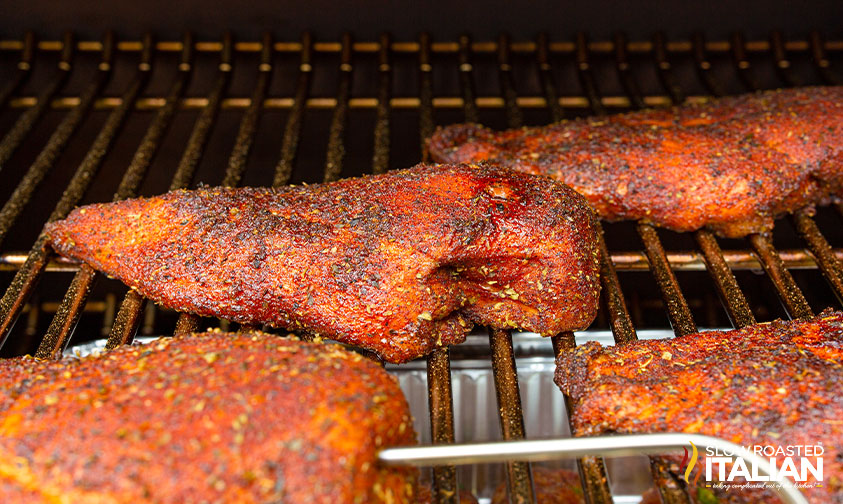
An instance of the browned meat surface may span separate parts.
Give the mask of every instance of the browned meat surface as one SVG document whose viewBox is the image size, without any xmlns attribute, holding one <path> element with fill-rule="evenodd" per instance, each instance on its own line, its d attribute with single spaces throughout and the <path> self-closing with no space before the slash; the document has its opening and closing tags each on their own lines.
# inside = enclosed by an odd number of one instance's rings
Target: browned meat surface
<svg viewBox="0 0 843 504">
<path fill-rule="evenodd" d="M 778 321 L 725 332 L 703 332 L 673 339 L 641 341 L 618 347 L 604 347 L 592 342 L 557 357 L 556 383 L 575 401 L 573 424 L 576 435 L 593 435 L 605 433 L 687 432 L 716 436 L 743 446 L 752 445 L 787 446 L 824 444 L 824 486 L 804 490 L 806 497 L 817 504 L 843 502 L 843 341 L 843 313 L 828 311 L 812 319 L 787 322 Z M 726 491 L 726 502 L 775 502 L 759 497 L 742 498 L 735 490 Z"/>
<path fill-rule="evenodd" d="M 606 117 L 567 121 L 547 126 L 495 132 L 476 125 L 453 125 L 439 131 L 428 142 L 434 160 L 442 162 L 486 162 L 526 172 L 548 176 L 570 185 L 587 198 L 601 217 L 611 220 L 637 219 L 682 232 L 707 227 L 722 235 L 734 237 L 770 229 L 775 216 L 839 196 L 843 185 L 843 87 L 810 87 L 745 95 L 667 109 L 649 110 Z"/>
<path fill-rule="evenodd" d="M 536 504 L 580 504 L 585 502 L 578 472 L 565 469 L 552 469 L 537 465 L 532 465 L 532 471 Z M 506 482 L 502 482 L 496 489 L 492 497 L 491 504 L 506 504 L 510 502 L 507 495 Z"/>
<path fill-rule="evenodd" d="M 0 405 L 0 501 L 6 503 L 263 503 L 276 502 L 349 503 L 413 503 L 417 469 L 378 467 L 376 452 L 382 447 L 416 443 L 409 409 L 395 379 L 371 361 L 334 345 L 318 345 L 265 334 L 206 333 L 187 338 L 161 339 L 143 346 L 123 347 L 102 356 L 47 362 L 24 358 L 0 362 L 2 401 Z"/>
<path fill-rule="evenodd" d="M 59 253 L 86 262 L 170 308 L 249 323 L 264 323 L 312 333 L 368 348 L 394 363 L 422 356 L 436 346 L 461 342 L 474 322 L 498 328 L 520 328 L 548 335 L 588 326 L 596 314 L 599 285 L 595 217 L 583 198 L 569 188 L 546 179 L 496 168 L 466 166 L 420 167 L 322 185 L 281 188 L 212 188 L 173 192 L 157 197 L 86 206 L 73 211 L 68 218 L 47 227 L 52 245 Z"/>
</svg>

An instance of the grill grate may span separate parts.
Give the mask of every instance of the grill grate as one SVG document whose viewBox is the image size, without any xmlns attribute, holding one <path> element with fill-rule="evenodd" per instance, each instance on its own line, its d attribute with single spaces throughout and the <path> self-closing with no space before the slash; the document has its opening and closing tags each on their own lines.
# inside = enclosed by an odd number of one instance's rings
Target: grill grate
<svg viewBox="0 0 843 504">
<path fill-rule="evenodd" d="M 154 112 L 112 197 L 117 200 L 142 194 L 144 181 L 154 173 L 169 130 L 183 115 L 198 112 L 175 170 L 167 174 L 170 190 L 192 186 L 223 114 L 233 110 L 241 113 L 236 135 L 220 184 L 233 187 L 243 183 L 261 133 L 263 116 L 282 110 L 286 115 L 280 146 L 271 185 L 289 184 L 307 160 L 300 151 L 311 144 L 327 145 L 321 179 L 329 182 L 349 173 L 348 164 L 359 171 L 380 173 L 397 166 L 393 159 L 403 131 L 394 121 L 406 110 L 415 111 L 413 140 L 424 159 L 424 139 L 434 131 L 436 111 L 450 119 L 437 122 L 484 121 L 512 127 L 587 114 L 601 115 L 618 110 L 677 104 L 703 97 L 776 86 L 837 82 L 831 58 L 843 57 L 843 41 L 827 41 L 817 32 L 802 40 L 786 40 L 782 32 L 773 32 L 768 40 L 747 41 L 738 33 L 726 41 L 706 41 L 701 32 L 676 42 L 657 32 L 650 41 L 630 41 L 620 32 L 610 41 L 589 41 L 586 33 L 579 33 L 570 41 L 553 41 L 543 33 L 533 41 L 512 41 L 504 34 L 495 42 L 474 42 L 467 34 L 452 42 L 434 42 L 425 32 L 415 41 L 395 41 L 386 33 L 376 42 L 355 42 L 348 32 L 337 42 L 317 42 L 306 32 L 298 42 L 276 42 L 269 33 L 258 42 L 235 42 L 230 33 L 215 41 L 196 42 L 188 32 L 181 41 L 119 41 L 110 33 L 100 41 L 77 41 L 70 32 L 60 41 L 40 40 L 29 32 L 20 40 L 0 40 L 0 56 L 19 54 L 0 93 L 0 113 L 15 117 L 0 141 L 0 171 L 21 155 L 50 112 L 67 111 L 7 197 L 0 212 L 0 246 L 33 204 L 45 180 L 56 184 L 54 173 L 88 119 L 101 110 L 108 115 L 46 220 L 60 219 L 85 198 L 107 158 L 117 149 L 123 127 L 132 117 Z M 618 272 L 650 271 L 669 321 L 677 336 L 697 331 L 692 306 L 683 293 L 677 273 L 707 270 L 728 317 L 736 328 L 754 323 L 757 317 L 734 272 L 763 269 L 790 317 L 810 316 L 813 309 L 789 270 L 820 270 L 837 300 L 843 300 L 842 251 L 833 248 L 807 210 L 793 215 L 794 228 L 803 242 L 778 251 L 771 235 L 750 235 L 749 248 L 721 247 L 719 240 L 706 230 L 692 233 L 698 251 L 667 250 L 661 239 L 666 234 L 645 223 L 632 226 L 624 235 L 614 223 L 601 230 L 601 271 L 605 308 L 600 317 L 612 330 L 617 345 L 636 340 L 642 306 L 639 289 L 627 289 L 631 303 L 627 303 Z M 13 334 L 17 350 L 37 342 L 36 356 L 53 359 L 61 354 L 85 312 L 102 313 L 102 334 L 108 335 L 108 348 L 131 342 L 136 332 L 162 332 L 161 312 L 130 290 L 119 304 L 113 291 L 102 301 L 88 301 L 98 273 L 54 256 L 39 234 L 28 254 L 0 248 L 0 271 L 15 271 L 0 303 L 0 343 Z M 511 333 L 491 330 L 489 337 L 503 438 L 521 439 L 525 437 Z M 454 443 L 454 427 L 449 348 L 435 350 L 427 359 L 432 442 Z M 577 461 L 588 502 L 608 502 L 612 496 L 602 458 L 584 457 Z M 529 463 L 509 462 L 506 473 L 512 502 L 534 501 Z M 690 502 L 684 487 L 660 462 L 652 461 L 653 476 L 666 503 Z M 236 64 L 257 55 L 257 74 L 248 99 L 229 95 Z M 167 93 L 144 95 L 162 54 L 178 56 Z M 456 468 L 435 467 L 433 478 L 437 503 L 456 503 Z M 46 272 L 52 285 L 63 271 L 76 272 L 60 303 L 50 300 L 35 287 Z M 371 155 L 360 157 L 360 147 L 348 140 L 359 128 L 347 125 L 372 110 Z M 188 96 L 191 80 L 197 80 L 197 59 L 216 58 L 210 88 L 200 97 Z M 81 56 L 99 57 L 94 74 L 80 94 L 67 91 Z M 134 73 L 119 98 L 105 94 L 115 66 L 135 60 Z M 34 95 L 27 94 L 34 67 L 57 53 L 57 68 Z M 303 124 L 325 109 L 332 111 L 326 124 L 327 138 L 310 139 Z M 279 80 L 278 59 L 298 58 L 297 68 L 279 75 L 291 91 L 289 96 L 273 94 L 273 84 Z M 210 322 L 183 313 L 168 331 L 183 335 Z M 644 250 L 616 250 L 605 243 L 617 234 L 627 241 L 639 238 Z M 572 332 L 551 338 L 555 354 L 575 345 Z M 335 72 L 333 98 L 314 93 L 314 87 L 323 88 Z M 354 89 L 368 78 L 374 93 L 358 96 Z M 393 88 L 413 89 L 406 75 L 418 77 L 415 93 L 393 93 Z M 359 61 L 375 57 L 371 73 L 356 69 Z M 38 339 L 40 318 L 53 316 L 44 336 Z M 559 59 L 572 60 L 574 72 L 560 73 Z M 653 69 L 653 83 L 641 82 L 643 66 Z M 601 93 L 616 78 L 618 94 Z M 518 94 L 527 73 L 526 84 L 535 94 Z M 450 86 L 451 94 L 436 95 L 435 88 Z M 15 322 L 25 312 L 26 323 L 15 329 Z M 818 298 L 830 304 L 824 290 Z M 566 92 L 574 81 L 575 94 Z"/>
</svg>

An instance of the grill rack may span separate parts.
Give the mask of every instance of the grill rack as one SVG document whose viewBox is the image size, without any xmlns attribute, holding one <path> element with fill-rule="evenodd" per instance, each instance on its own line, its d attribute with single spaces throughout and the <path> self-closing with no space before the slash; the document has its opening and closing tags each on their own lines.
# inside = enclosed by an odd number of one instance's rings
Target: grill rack
<svg viewBox="0 0 843 504">
<path fill-rule="evenodd" d="M 768 41 L 747 41 L 738 33 L 726 41 L 706 41 L 702 34 L 694 34 L 689 41 L 668 41 L 659 32 L 649 41 L 629 41 L 620 33 L 610 41 L 589 42 L 586 33 L 578 33 L 572 41 L 553 41 L 541 34 L 534 41 L 513 42 L 504 34 L 496 42 L 474 42 L 466 35 L 453 42 L 434 42 L 424 33 L 414 42 L 395 42 L 386 34 L 376 42 L 354 42 L 348 33 L 338 42 L 317 42 L 306 32 L 300 42 L 275 42 L 269 34 L 259 42 L 234 42 L 231 33 L 214 42 L 196 42 L 188 32 L 181 41 L 155 42 L 150 35 L 139 41 L 119 41 L 110 32 L 100 41 L 76 41 L 70 32 L 60 41 L 39 41 L 29 32 L 20 40 L 0 40 L 0 50 L 21 52 L 13 79 L 0 91 L 0 106 L 25 109 L 0 142 L 0 170 L 49 109 L 69 109 L 0 212 L 0 246 L 84 120 L 95 109 L 109 110 L 107 119 L 48 220 L 60 219 L 80 202 L 132 111 L 154 108 L 155 114 L 114 196 L 114 200 L 135 196 L 177 111 L 196 108 L 200 111 L 171 183 L 171 189 L 190 186 L 221 109 L 244 109 L 222 185 L 236 186 L 242 181 L 262 110 L 277 108 L 289 109 L 272 185 L 284 185 L 292 179 L 306 109 L 332 108 L 323 180 L 335 180 L 343 171 L 346 127 L 350 108 L 376 108 L 372 173 L 389 169 L 391 109 L 419 108 L 420 142 L 434 130 L 434 109 L 461 108 L 466 121 L 479 121 L 481 109 L 503 109 L 509 128 L 522 125 L 524 108 L 547 108 L 551 120 L 565 118 L 571 109 L 585 109 L 599 116 L 611 109 L 669 105 L 699 98 L 687 95 L 674 76 L 671 58 L 691 56 L 707 95 L 725 94 L 710 55 L 730 55 L 735 74 L 747 92 L 758 88 L 750 55 L 771 58 L 782 86 L 796 83 L 789 54 L 809 54 L 820 83 L 837 83 L 827 54 L 843 52 L 843 41 L 824 41 L 819 33 L 811 33 L 807 40 L 786 40 L 781 32 L 773 32 Z M 700 252 L 688 254 L 667 253 L 654 227 L 643 223 L 636 226 L 645 251 L 612 253 L 601 238 L 601 275 L 609 322 L 618 345 L 638 339 L 615 269 L 651 269 L 661 293 L 676 335 L 692 333 L 698 328 L 673 271 L 707 268 L 733 325 L 740 328 L 756 321 L 732 269 L 761 267 L 771 279 L 790 317 L 810 316 L 812 310 L 787 267 L 819 268 L 839 300 L 843 298 L 843 270 L 840 265 L 841 252 L 832 248 L 806 210 L 792 217 L 809 250 L 777 251 L 769 235 L 753 235 L 748 238 L 752 251 L 722 251 L 716 238 L 706 230 L 693 233 Z M 83 310 L 98 303 L 86 301 L 98 274 L 89 268 L 54 258 L 41 235 L 28 253 L 0 253 L 0 266 L 18 270 L 0 302 L 0 342 L 5 342 L 44 271 L 77 270 L 35 355 L 55 359 L 66 346 Z M 511 337 L 507 331 L 491 331 L 490 344 L 504 440 L 525 438 Z M 449 348 L 436 350 L 428 357 L 429 395 L 433 443 L 454 443 Z M 130 290 L 116 311 L 116 300 L 99 303 L 106 316 L 109 349 L 131 341 L 143 319 L 145 300 Z M 391 97 L 392 56 L 403 52 L 418 56 L 419 97 Z M 294 52 L 300 59 L 294 96 L 276 99 L 267 95 L 275 55 Z M 166 97 L 142 97 L 157 52 L 179 53 L 178 71 Z M 258 76 L 250 98 L 226 98 L 236 54 L 259 53 Z M 219 53 L 218 71 L 209 93 L 203 98 L 184 97 L 197 52 Z M 610 502 L 611 496 L 602 459 L 584 456 L 578 463 L 587 502 Z M 340 54 L 339 77 L 335 98 L 310 97 L 316 55 Z M 365 53 L 377 53 L 378 93 L 374 98 L 351 97 L 354 56 Z M 74 51 L 99 53 L 101 60 L 93 80 L 79 96 L 59 96 L 74 68 Z M 30 77 L 36 53 L 59 52 L 56 75 L 37 97 L 15 96 Z M 433 96 L 433 55 L 456 55 L 460 93 L 458 97 Z M 517 94 L 511 57 L 515 53 L 533 56 L 544 95 L 523 97 Z M 102 95 L 116 57 L 138 54 L 136 76 L 119 99 Z M 550 55 L 573 55 L 582 95 L 559 97 Z M 495 54 L 500 96 L 477 96 L 472 58 Z M 624 95 L 602 97 L 591 59 L 596 55 L 612 55 Z M 534 501 L 528 463 L 508 462 L 507 470 L 510 498 L 515 502 Z M 644 55 L 653 60 L 665 94 L 643 96 L 636 82 L 633 57 Z M 683 486 L 658 462 L 653 462 L 653 475 L 665 503 L 690 502 Z M 456 502 L 456 472 L 453 466 L 433 470 L 436 502 Z M 174 333 L 183 334 L 200 327 L 197 317 L 180 315 Z M 552 337 L 555 353 L 574 346 L 572 333 Z M 35 302 L 29 308 L 29 318 L 40 309 Z"/>
</svg>

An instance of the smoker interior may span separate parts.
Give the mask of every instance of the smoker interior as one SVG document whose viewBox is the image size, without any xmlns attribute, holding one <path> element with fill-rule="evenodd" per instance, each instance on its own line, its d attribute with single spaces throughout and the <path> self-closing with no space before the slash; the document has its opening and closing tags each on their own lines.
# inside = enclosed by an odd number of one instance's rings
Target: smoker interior
<svg viewBox="0 0 843 504">
<path fill-rule="evenodd" d="M 188 32 L 181 40 L 120 39 L 109 33 L 96 40 L 74 38 L 73 33 L 0 39 L 0 254 L 0 337 L 3 357 L 30 353 L 54 358 L 67 346 L 104 337 L 112 344 L 130 342 L 135 335 L 166 335 L 198 328 L 236 326 L 223 320 L 196 319 L 144 302 L 119 283 L 58 258 L 41 247 L 40 232 L 46 220 L 60 218 L 76 205 L 138 195 L 156 195 L 176 186 L 310 183 L 410 166 L 424 159 L 422 141 L 436 126 L 473 120 L 495 128 L 545 124 L 557 120 L 703 100 L 707 97 L 796 85 L 835 84 L 843 60 L 843 42 L 822 33 L 771 33 L 765 39 L 748 39 L 739 33 L 725 39 L 708 39 L 703 32 L 670 39 L 658 32 L 645 39 L 629 40 L 621 33 L 607 40 L 591 40 L 586 33 L 554 33 L 529 39 L 473 40 L 469 35 L 450 40 L 387 33 L 375 40 L 355 40 L 350 32 L 331 40 L 318 40 L 306 32 L 300 39 L 237 39 L 228 33 L 215 40 L 195 40 Z M 840 265 L 841 209 L 838 205 L 780 220 L 772 234 L 737 240 L 717 239 L 707 232 L 676 234 L 638 223 L 603 223 L 607 259 L 602 265 L 603 303 L 596 322 L 578 339 L 611 331 L 619 344 L 636 339 L 636 331 L 670 329 L 677 334 L 805 315 L 840 305 L 843 283 Z M 435 351 L 425 365 L 429 398 L 431 442 L 454 442 L 451 360 L 482 358 L 492 372 L 500 414 L 499 431 L 488 436 L 515 439 L 525 436 L 511 334 L 495 331 L 476 344 Z M 577 461 L 590 503 L 610 499 L 602 460 Z M 505 469 L 512 496 L 530 501 L 532 492 L 527 464 L 512 462 Z M 683 485 L 654 462 L 652 471 L 665 502 L 688 502 Z M 574 335 L 565 334 L 528 346 L 527 355 L 550 355 L 574 345 Z M 439 502 L 454 502 L 447 492 L 456 486 L 453 467 L 433 471 Z"/>
</svg>

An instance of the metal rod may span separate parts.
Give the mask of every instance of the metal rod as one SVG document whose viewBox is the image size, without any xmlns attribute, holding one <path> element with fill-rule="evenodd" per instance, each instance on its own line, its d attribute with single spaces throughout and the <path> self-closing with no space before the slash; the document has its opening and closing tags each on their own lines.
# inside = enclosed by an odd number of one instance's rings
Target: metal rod
<svg viewBox="0 0 843 504">
<path fill-rule="evenodd" d="M 424 446 L 386 449 L 379 453 L 379 462 L 392 466 L 399 465 L 428 466 L 434 464 L 450 463 L 459 465 L 498 462 L 509 460 L 543 461 L 590 455 L 601 456 L 622 456 L 663 455 L 672 450 L 687 448 L 692 443 L 702 450 L 709 448 L 738 457 L 757 469 L 758 473 L 769 477 L 776 473 L 774 480 L 782 484 L 769 486 L 784 503 L 807 504 L 807 500 L 789 479 L 782 478 L 765 459 L 739 445 L 711 436 L 687 433 L 652 434 L 607 435 L 595 437 L 461 444 L 446 446 Z"/>
<path fill-rule="evenodd" d="M 645 248 L 652 270 L 653 274 L 656 279 L 668 312 L 669 318 L 674 331 L 678 336 L 690 334 L 697 332 L 697 328 L 685 298 L 681 291 L 677 280 L 668 261 L 667 256 L 656 231 L 652 225 L 638 222 L 637 229 Z"/>
<path fill-rule="evenodd" d="M 432 65 L 431 63 L 430 48 L 431 41 L 429 32 L 421 32 L 419 39 L 419 77 L 420 81 L 419 102 L 419 122 L 422 159 L 426 163 L 429 159 L 426 141 L 433 133 L 434 129 L 433 104 Z"/>
<path fill-rule="evenodd" d="M 692 47 L 698 75 L 704 86 L 712 96 L 722 96 L 724 93 L 712 76 L 712 65 L 707 54 L 707 45 L 704 36 L 701 32 L 695 32 L 692 36 Z"/>
<path fill-rule="evenodd" d="M 809 38 L 810 49 L 814 66 L 818 74 L 825 84 L 834 85 L 839 84 L 839 79 L 830 71 L 830 62 L 826 54 L 822 37 L 818 31 L 812 31 Z"/>
<path fill-rule="evenodd" d="M 593 456 L 585 456 L 577 459 L 577 467 L 586 504 L 594 504 L 612 502 L 612 496 L 608 481 L 606 469 L 602 458 Z M 551 337 L 555 356 L 559 356 L 562 352 L 571 351 L 576 347 L 575 337 L 571 331 Z M 567 419 L 573 433 L 572 418 L 574 414 L 574 405 L 569 395 L 565 394 L 564 396 Z"/>
<path fill-rule="evenodd" d="M 378 70 L 379 74 L 378 101 L 374 134 L 374 143 L 372 167 L 372 174 L 378 174 L 386 172 L 389 167 L 390 139 L 390 110 L 389 103 L 391 92 L 392 74 L 390 53 L 389 51 L 391 38 L 388 33 L 382 33 L 380 39 L 381 50 L 378 56 Z"/>
<path fill-rule="evenodd" d="M 111 112 L 85 158 L 80 165 L 54 214 L 54 218 L 64 218 L 78 202 L 98 171 L 106 155 L 113 144 L 133 107 L 133 103 L 145 87 L 151 72 L 151 52 L 144 51 L 134 79 L 123 97 L 123 105 Z M 75 276 L 58 309 L 35 355 L 42 359 L 54 359 L 60 357 L 70 338 L 77 324 L 97 274 L 90 266 L 83 265 Z M 120 188 L 125 192 L 134 192 L 135 187 L 125 188 L 128 183 L 139 184 L 143 177 L 137 171 L 135 166 L 126 171 Z M 145 39 L 148 48 L 152 46 L 152 37 L 148 35 Z"/>
<path fill-rule="evenodd" d="M 165 133 L 169 129 L 176 111 L 178 102 L 186 88 L 192 72 L 192 36 L 189 32 L 184 35 L 184 43 L 176 78 L 169 91 L 165 106 L 158 110 L 135 153 L 124 177 L 114 196 L 115 201 L 136 196 L 137 191 L 161 144 Z M 131 289 L 124 297 L 109 333 L 105 348 L 109 350 L 121 345 L 131 343 L 142 319 L 141 315 L 147 301 L 136 291 Z"/>
<path fill-rule="evenodd" d="M 749 240 L 760 260 L 762 266 L 772 281 L 790 317 L 797 318 L 810 317 L 813 313 L 807 301 L 791 275 L 784 265 L 773 245 L 770 235 L 756 233 L 749 235 Z"/>
<path fill-rule="evenodd" d="M 40 93 L 33 106 L 23 113 L 16 121 L 13 127 L 6 134 L 0 143 L 0 171 L 7 162 L 39 119 L 50 106 L 54 97 L 67 81 L 72 69 L 72 60 L 73 56 L 72 43 L 67 43 L 68 50 L 63 52 L 59 61 L 56 75 L 47 87 Z M 67 32 L 64 37 L 66 42 L 73 39 L 73 32 Z M 10 97 L 6 96 L 1 104 L 5 105 Z M 10 96 L 14 89 L 9 89 Z"/>
<path fill-rule="evenodd" d="M 685 100 L 685 97 L 672 72 L 672 66 L 668 56 L 666 37 L 664 33 L 660 31 L 655 33 L 652 40 L 657 73 L 660 81 L 674 105 L 682 104 Z"/>
<path fill-rule="evenodd" d="M 666 251 L 668 261 L 674 271 L 706 271 L 707 267 L 705 255 L 701 252 L 691 251 Z M 649 261 L 645 253 L 640 251 L 618 251 L 609 253 L 609 259 L 616 271 L 646 271 L 650 269 Z M 758 257 L 750 250 L 745 249 L 722 251 L 723 259 L 728 267 L 734 271 L 759 271 L 763 269 Z M 778 254 L 787 269 L 815 269 L 819 266 L 813 255 L 804 249 L 781 249 Z M 0 271 L 17 271 L 26 260 L 26 254 L 19 252 L 0 253 Z M 73 260 L 61 257 L 55 257 L 48 263 L 46 271 L 76 272 L 79 268 L 79 263 Z M 838 261 L 843 261 L 843 249 L 837 247 L 833 252 Z"/>
<path fill-rule="evenodd" d="M 312 54 L 312 38 L 310 32 L 305 32 L 302 36 L 302 45 L 298 81 L 292 105 L 285 127 L 279 160 L 276 166 L 275 173 L 272 185 L 276 187 L 287 184 L 292 176 L 303 120 L 305 105 L 309 91 L 312 72 L 311 58 Z"/>
<path fill-rule="evenodd" d="M 626 35 L 622 32 L 616 32 L 614 37 L 615 51 L 615 58 L 616 68 L 623 88 L 630 100 L 631 105 L 633 109 L 641 109 L 646 107 L 646 105 L 641 97 L 641 93 L 637 83 L 632 73 L 632 68 L 629 60 Z"/>
<path fill-rule="evenodd" d="M 32 64 L 35 46 L 35 34 L 31 31 L 27 31 L 24 36 L 23 44 L 21 50 L 21 55 L 16 66 L 15 75 L 0 92 L 0 109 L 6 106 L 9 99 L 27 80 L 31 74 Z M 2 166 L 3 162 L 0 162 L 0 166 Z"/>
<path fill-rule="evenodd" d="M 264 34 L 262 43 L 263 47 L 260 60 L 255 88 L 251 96 L 250 105 L 242 117 L 234 146 L 228 161 L 226 171 L 220 185 L 231 187 L 238 185 L 245 171 L 248 158 L 255 139 L 258 124 L 272 74 L 272 34 L 268 32 Z"/>
<path fill-rule="evenodd" d="M 843 266 L 828 242 L 822 234 L 807 210 L 800 210 L 793 215 L 793 219 L 796 225 L 797 230 L 809 246 L 824 276 L 831 286 L 833 291 L 841 303 L 843 303 Z"/>
<path fill-rule="evenodd" d="M 525 437 L 523 416 L 515 361 L 512 343 L 511 332 L 493 329 L 489 333 L 492 356 L 492 365 L 499 412 L 501 430 L 504 440 L 519 440 Z M 529 463 L 522 461 L 506 461 L 507 487 L 510 502 L 522 504 L 534 503 L 535 499 L 532 484 L 532 478 Z"/>
<path fill-rule="evenodd" d="M 347 119 L 348 105 L 352 80 L 352 53 L 351 49 L 352 39 L 350 33 L 343 33 L 343 49 L 341 55 L 339 84 L 337 94 L 337 103 L 330 126 L 326 160 L 324 171 L 323 182 L 329 182 L 337 180 L 341 176 L 345 151 L 343 135 Z"/>
<path fill-rule="evenodd" d="M 473 77 L 473 66 L 471 62 L 471 39 L 469 35 L 464 34 L 459 37 L 459 50 L 458 54 L 459 58 L 459 74 L 460 86 L 462 93 L 465 122 L 472 123 L 479 123 L 479 114 L 477 109 L 476 96 Z"/>
<path fill-rule="evenodd" d="M 739 79 L 748 91 L 756 91 L 759 87 L 751 69 L 751 64 L 747 56 L 745 45 L 745 40 L 743 34 L 739 32 L 734 32 L 730 38 L 732 53 L 732 57 Z"/>
<path fill-rule="evenodd" d="M 706 266 L 714 281 L 719 295 L 734 326 L 740 328 L 756 323 L 750 307 L 727 261 L 724 257 L 715 237 L 707 230 L 698 230 L 694 235 L 702 253 Z"/>
<path fill-rule="evenodd" d="M 581 86 L 588 101 L 590 107 L 595 115 L 605 115 L 606 111 L 599 94 L 589 59 L 587 35 L 583 32 L 577 32 L 575 42 L 576 49 L 575 56 L 578 74 Z"/>
<path fill-rule="evenodd" d="M 453 444 L 455 440 L 454 434 L 453 403 L 449 351 L 446 347 L 434 350 L 427 358 L 428 394 L 430 417 L 431 439 L 434 444 Z M 433 502 L 440 504 L 456 504 L 460 501 L 456 481 L 456 466 L 448 464 L 433 466 Z"/>
<path fill-rule="evenodd" d="M 514 83 L 514 80 L 510 58 L 510 38 L 508 34 L 501 34 L 499 38 L 497 55 L 499 80 L 502 98 L 504 99 L 508 128 L 518 128 L 522 126 L 523 122 L 523 116 L 517 102 L 517 94 Z"/>
<path fill-rule="evenodd" d="M 598 231 L 599 245 L 601 253 L 600 268 L 601 282 L 603 289 L 603 297 L 609 317 L 612 333 L 616 344 L 620 345 L 637 340 L 637 334 L 631 320 L 615 269 L 605 242 L 602 226 L 599 226 Z"/>
<path fill-rule="evenodd" d="M 787 87 L 792 87 L 800 85 L 793 74 L 791 62 L 788 58 L 785 46 L 784 38 L 780 30 L 773 30 L 770 35 L 770 45 L 776 71 L 780 79 L 784 82 Z"/>
<path fill-rule="evenodd" d="M 2 240 L 39 183 L 50 169 L 84 117 L 94 98 L 110 74 L 112 52 L 104 50 L 95 81 L 86 92 L 87 104 L 76 109 L 65 118 L 51 137 L 47 144 L 0 212 L 0 242 Z M 45 247 L 46 235 L 42 232 L 31 249 L 27 259 L 0 300 L 0 348 L 5 342 L 19 315 L 21 309 L 31 294 L 51 254 Z M 121 126 L 126 110 L 122 114 L 114 113 L 109 119 L 70 181 L 67 188 L 48 219 L 51 222 L 65 217 L 80 200 L 101 163 L 104 156 Z M 105 35 L 104 47 L 114 46 L 114 34 L 110 32 Z M 130 88 L 136 95 L 143 84 L 136 81 Z"/>
<path fill-rule="evenodd" d="M 560 105 L 556 86 L 552 72 L 552 67 L 550 63 L 548 43 L 548 35 L 543 32 L 538 35 L 536 45 L 537 46 L 536 55 L 539 74 L 541 84 L 550 113 L 553 122 L 561 121 L 564 117 L 564 111 Z"/>
</svg>

